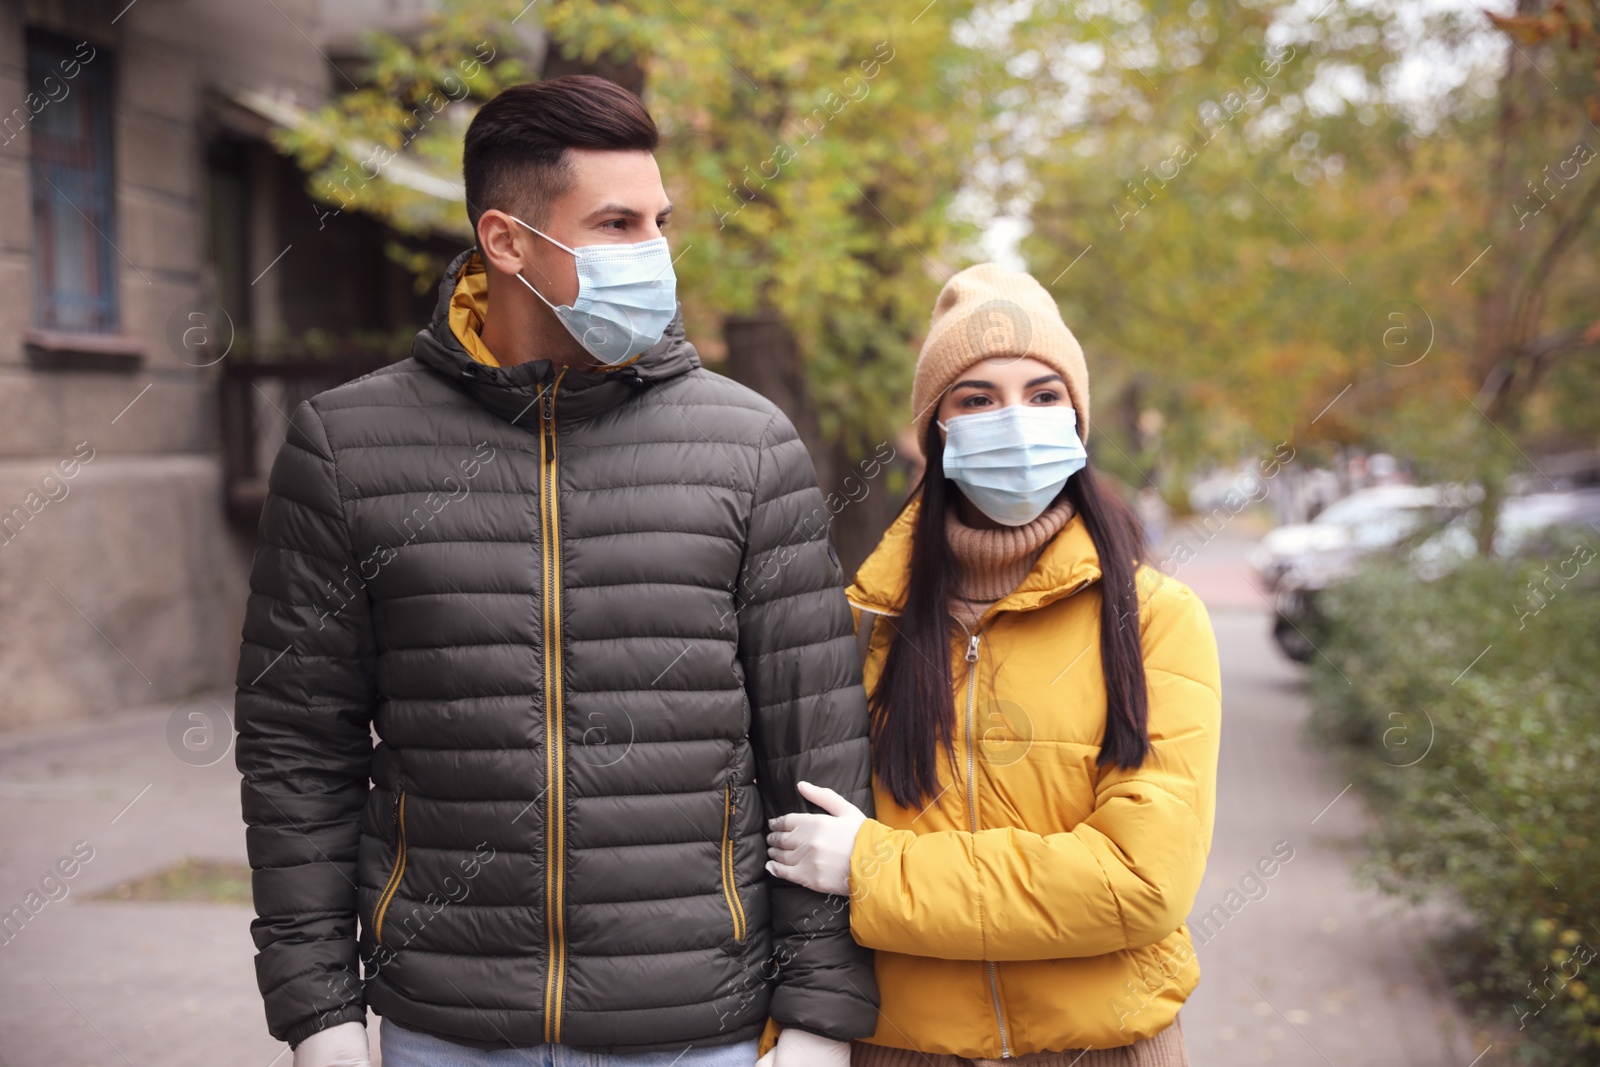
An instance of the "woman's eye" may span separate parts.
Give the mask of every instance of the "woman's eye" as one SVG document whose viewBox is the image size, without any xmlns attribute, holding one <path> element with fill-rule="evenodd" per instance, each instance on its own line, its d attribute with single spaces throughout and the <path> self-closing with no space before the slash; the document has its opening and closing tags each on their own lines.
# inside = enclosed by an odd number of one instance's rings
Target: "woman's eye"
<svg viewBox="0 0 1600 1067">
<path fill-rule="evenodd" d="M 981 394 L 966 397 L 962 402 L 962 407 L 973 407 L 984 406 L 989 403 L 989 398 Z"/>
<path fill-rule="evenodd" d="M 1033 395 L 1030 402 L 1043 405 L 1058 403 L 1061 399 L 1060 394 L 1054 391 L 1046 390 Z"/>
<path fill-rule="evenodd" d="M 665 231 L 670 225 L 670 219 L 660 219 L 657 223 L 658 230 Z"/>
</svg>

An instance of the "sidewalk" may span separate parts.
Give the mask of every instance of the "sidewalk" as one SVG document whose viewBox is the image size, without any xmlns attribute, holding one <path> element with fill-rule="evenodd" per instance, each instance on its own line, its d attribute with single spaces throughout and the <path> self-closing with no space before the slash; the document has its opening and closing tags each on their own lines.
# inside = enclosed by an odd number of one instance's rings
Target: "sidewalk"
<svg viewBox="0 0 1600 1067">
<path fill-rule="evenodd" d="M 1193 1067 L 1230 1067 L 1246 1063 L 1323 1067 L 1469 1067 L 1477 1055 L 1467 1026 L 1421 959 L 1424 939 L 1417 913 L 1403 904 L 1356 885 L 1351 868 L 1362 856 L 1367 817 L 1361 798 L 1305 741 L 1304 670 L 1282 657 L 1271 638 L 1271 609 L 1246 561 L 1254 542 L 1226 531 L 1174 575 L 1194 588 L 1210 608 L 1222 666 L 1224 719 L 1216 825 L 1207 873 L 1189 920 L 1202 970 L 1201 984 L 1181 1014 Z"/>
<path fill-rule="evenodd" d="M 1282 658 L 1271 642 L 1267 613 L 1217 609 L 1213 614 L 1223 668 L 1224 722 L 1216 828 L 1206 876 L 1190 919 L 1202 972 L 1201 984 L 1182 1014 L 1193 1067 L 1230 1067 L 1247 1062 L 1304 1067 L 1468 1067 L 1477 1055 L 1462 1021 L 1421 959 L 1424 939 L 1414 910 L 1354 883 L 1351 866 L 1361 858 L 1367 815 L 1359 795 L 1304 744 L 1302 728 L 1307 712 L 1299 669 Z M 1259 861 L 1280 859 L 1292 848 L 1292 857 L 1263 878 Z"/>
<path fill-rule="evenodd" d="M 245 862 L 244 831 L 231 749 L 209 766 L 189 765 L 168 748 L 168 725 L 174 711 L 181 712 L 180 729 L 192 728 L 187 714 L 231 707 L 231 695 L 127 713 L 107 722 L 25 738 L 0 739 L 0 824 L 8 828 L 0 854 L 0 910 L 20 905 L 64 856 L 93 854 L 64 885 L 68 896 L 45 904 L 20 930 L 8 929 L 0 946 L 0 1064 L 9 1067 L 287 1067 L 288 1048 L 268 1035 L 253 970 L 252 909 L 242 905 L 90 900 L 88 896 L 168 867 L 186 857 Z"/>
</svg>

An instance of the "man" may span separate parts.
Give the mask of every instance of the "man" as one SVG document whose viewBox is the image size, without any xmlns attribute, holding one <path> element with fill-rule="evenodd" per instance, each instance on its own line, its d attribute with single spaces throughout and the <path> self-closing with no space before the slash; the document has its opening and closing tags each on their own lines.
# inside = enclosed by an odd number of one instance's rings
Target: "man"
<svg viewBox="0 0 1600 1067">
<path fill-rule="evenodd" d="M 366 1006 L 381 1014 L 384 1064 L 571 1063 L 576 1048 L 622 1065 L 751 1065 L 763 1031 L 782 1065 L 848 1064 L 848 1040 L 874 1032 L 877 996 L 870 955 L 851 940 L 845 903 L 764 876 L 766 819 L 803 808 L 798 782 L 830 787 L 870 814 L 867 718 L 847 603 L 812 465 L 790 422 L 766 399 L 703 368 L 683 333 L 663 231 L 671 210 L 654 157 L 658 130 L 636 97 L 600 78 L 568 77 L 510 88 L 479 110 L 466 135 L 463 175 L 477 244 L 447 268 L 433 322 L 416 337 L 411 358 L 301 404 L 272 472 L 252 578 L 239 674 L 237 755 L 254 882 L 258 978 L 272 1035 L 296 1045 L 295 1067 L 367 1063 Z"/>
</svg>

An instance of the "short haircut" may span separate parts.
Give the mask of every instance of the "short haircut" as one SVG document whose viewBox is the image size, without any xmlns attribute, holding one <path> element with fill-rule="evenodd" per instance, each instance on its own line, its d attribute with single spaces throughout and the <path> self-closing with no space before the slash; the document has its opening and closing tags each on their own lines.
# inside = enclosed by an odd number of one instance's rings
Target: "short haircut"
<svg viewBox="0 0 1600 1067">
<path fill-rule="evenodd" d="M 657 126 L 637 96 L 613 82 L 593 75 L 571 75 L 508 87 L 478 110 L 466 131 L 463 154 L 463 172 L 469 219 L 475 232 L 483 211 L 492 208 L 513 213 L 540 227 L 545 226 L 552 203 L 572 187 L 572 171 L 568 148 L 653 152 L 660 142 Z"/>
</svg>

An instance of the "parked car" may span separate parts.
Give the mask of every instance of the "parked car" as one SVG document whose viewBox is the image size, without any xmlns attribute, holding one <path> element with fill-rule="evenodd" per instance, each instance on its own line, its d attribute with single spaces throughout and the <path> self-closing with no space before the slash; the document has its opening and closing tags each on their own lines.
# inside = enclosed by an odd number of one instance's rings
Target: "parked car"
<svg viewBox="0 0 1600 1067">
<path fill-rule="evenodd" d="M 1384 485 L 1359 490 L 1327 506 L 1311 522 L 1281 526 L 1270 531 L 1252 554 L 1251 561 L 1269 592 L 1276 589 L 1286 573 L 1311 557 L 1358 555 L 1394 545 L 1427 524 L 1446 520 L 1469 503 L 1469 492 L 1457 486 Z"/>
<path fill-rule="evenodd" d="M 1403 552 L 1415 571 L 1426 579 L 1438 578 L 1477 553 L 1477 494 L 1455 486 L 1425 487 L 1390 486 L 1364 490 L 1333 504 L 1308 526 L 1327 528 L 1307 533 L 1304 527 L 1284 527 L 1271 533 L 1289 532 L 1268 545 L 1269 535 L 1252 559 L 1275 598 L 1274 638 L 1287 657 L 1304 663 L 1316 655 L 1316 641 L 1322 620 L 1316 604 L 1322 591 L 1353 572 L 1364 557 L 1383 551 Z M 1600 489 L 1543 492 L 1508 498 L 1501 508 L 1494 550 L 1496 556 L 1526 555 L 1566 528 L 1600 527 Z"/>
</svg>

